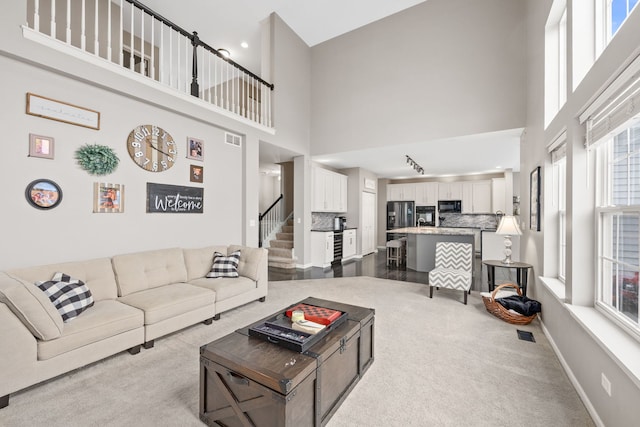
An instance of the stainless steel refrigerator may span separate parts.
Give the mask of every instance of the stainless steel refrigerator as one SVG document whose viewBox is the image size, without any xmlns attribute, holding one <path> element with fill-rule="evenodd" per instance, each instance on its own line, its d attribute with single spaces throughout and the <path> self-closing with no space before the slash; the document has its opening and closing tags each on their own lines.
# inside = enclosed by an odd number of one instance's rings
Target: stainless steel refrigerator
<svg viewBox="0 0 640 427">
<path fill-rule="evenodd" d="M 399 228 L 411 227 L 415 226 L 415 205 L 413 201 L 389 201 L 387 204 L 387 230 L 391 230 Z"/>
</svg>

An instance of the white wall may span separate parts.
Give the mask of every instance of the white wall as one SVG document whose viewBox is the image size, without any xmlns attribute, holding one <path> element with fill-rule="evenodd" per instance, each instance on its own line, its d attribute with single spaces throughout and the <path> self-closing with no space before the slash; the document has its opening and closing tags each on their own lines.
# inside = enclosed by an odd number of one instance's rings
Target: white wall
<svg viewBox="0 0 640 427">
<path fill-rule="evenodd" d="M 301 72 L 299 78 L 289 78 L 288 73 L 295 75 L 299 70 L 287 68 L 286 62 L 303 50 L 294 37 L 279 25 L 271 46 L 281 64 L 271 74 L 279 76 L 280 96 L 277 100 L 278 119 L 285 128 L 288 120 L 296 124 L 276 135 L 267 130 L 239 122 L 204 102 L 130 73 L 99 58 L 88 57 L 75 49 L 62 46 L 60 51 L 25 38 L 21 26 L 25 22 L 26 0 L 4 4 L 0 28 L 0 86 L 4 101 L 0 107 L 5 139 L 12 142 L 5 152 L 4 165 L 0 172 L 4 185 L 5 202 L 0 229 L 3 239 L 0 269 L 109 255 L 118 253 L 166 247 L 241 243 L 257 246 L 257 229 L 259 182 L 258 159 L 260 140 L 308 151 L 308 110 L 297 104 L 296 94 L 308 84 L 308 73 Z M 126 151 L 126 139 L 130 131 L 139 124 L 155 124 L 167 130 L 179 144 L 181 152 L 178 163 L 168 171 L 161 173 L 148 173 L 132 163 Z M 147 182 L 205 187 L 204 214 L 146 214 L 145 203 Z M 27 91 L 102 112 L 101 128 L 97 131 L 26 115 L 25 102 Z M 112 146 L 120 158 L 120 166 L 112 175 L 93 178 L 77 167 L 72 153 L 85 143 L 97 143 Z M 64 199 L 59 207 L 49 211 L 39 211 L 29 206 L 24 197 L 25 186 L 35 178 L 49 178 L 61 185 Z M 121 214 L 92 214 L 92 183 L 106 181 L 125 185 L 125 212 Z M 188 178 L 190 162 L 184 156 L 187 135 L 205 140 L 204 184 L 191 184 Z M 54 160 L 27 158 L 29 132 L 54 137 L 56 142 L 56 156 Z M 235 132 L 243 137 L 242 148 L 223 144 L 223 130 Z M 309 62 L 302 60 L 302 68 Z"/>
<path fill-rule="evenodd" d="M 630 372 L 640 356 L 639 344 L 629 337 L 625 340 L 619 329 L 593 309 L 595 282 L 595 220 L 593 212 L 594 174 L 587 173 L 587 156 L 583 146 L 584 128 L 578 124 L 577 117 L 589 103 L 640 51 L 640 13 L 636 9 L 605 51 L 586 74 L 575 90 L 568 93 L 566 104 L 545 129 L 544 124 L 544 27 L 552 2 L 551 0 L 527 1 L 528 56 L 527 107 L 527 121 L 524 142 L 521 146 L 521 218 L 526 219 L 530 210 L 528 173 L 536 166 L 542 166 L 543 195 L 551 194 L 550 162 L 546 147 L 563 128 L 567 128 L 567 276 L 564 285 L 546 286 L 539 277 L 557 273 L 555 260 L 551 259 L 555 252 L 554 226 L 546 217 L 540 232 L 531 231 L 525 222 L 521 239 L 521 259 L 533 265 L 534 282 L 530 284 L 530 295 L 542 303 L 542 322 L 561 361 L 568 369 L 568 375 L 597 422 L 607 426 L 624 426 L 638 424 L 634 409 L 640 399 L 640 377 Z M 608 397 L 601 385 L 601 374 L 606 374 L 612 385 L 612 394 Z M 569 16 L 573 7 L 586 5 L 580 0 L 568 0 Z M 541 213 L 552 209 L 542 199 Z M 584 33 L 576 32 L 574 40 L 584 40 Z M 568 52 L 571 59 L 573 43 L 570 35 Z M 626 359 L 633 360 L 629 367 L 620 361 Z M 613 342 L 619 342 L 616 347 L 609 346 Z"/>
<path fill-rule="evenodd" d="M 259 209 L 260 213 L 264 213 L 271 205 L 281 194 L 280 185 L 280 181 L 278 176 L 262 174 L 260 176 L 260 192 Z"/>
<path fill-rule="evenodd" d="M 0 233 L 3 237 L 3 253 L 0 259 L 0 269 L 28 265 L 97 257 L 147 249 L 182 246 L 188 247 L 243 242 L 242 219 L 238 214 L 243 205 L 243 156 L 242 149 L 223 143 L 223 130 L 195 120 L 179 116 L 164 109 L 122 96 L 0 55 L 0 84 L 4 101 L 0 106 L 0 114 L 7 125 L 3 126 L 6 142 L 0 176 L 3 184 L 4 203 Z M 169 132 L 177 143 L 178 155 L 175 165 L 167 171 L 156 173 L 143 170 L 130 159 L 126 143 L 129 132 L 139 124 L 154 124 Z M 200 187 L 204 189 L 204 214 L 146 214 L 146 182 Z M 31 92 L 99 111 L 101 115 L 100 130 L 94 130 L 25 114 L 26 92 Z M 114 173 L 101 177 L 91 176 L 77 165 L 73 154 L 81 145 L 95 143 L 114 148 L 121 162 Z M 38 210 L 28 205 L 24 195 L 27 184 L 38 178 L 51 179 L 61 186 L 63 194 L 62 204 L 51 210 Z M 107 182 L 125 185 L 125 212 L 116 214 L 92 213 L 93 182 Z M 29 132 L 55 138 L 55 156 L 53 160 L 28 157 Z M 204 162 L 196 162 L 185 158 L 187 135 L 205 140 Z M 198 184 L 189 181 L 189 164 L 204 164 L 204 183 Z"/>
<path fill-rule="evenodd" d="M 313 47 L 312 51 L 312 155 L 408 143 L 522 127 L 525 120 L 525 87 L 526 64 L 524 10 L 526 2 L 509 0 L 485 0 L 481 2 L 464 0 L 429 0 L 399 13 Z"/>
</svg>

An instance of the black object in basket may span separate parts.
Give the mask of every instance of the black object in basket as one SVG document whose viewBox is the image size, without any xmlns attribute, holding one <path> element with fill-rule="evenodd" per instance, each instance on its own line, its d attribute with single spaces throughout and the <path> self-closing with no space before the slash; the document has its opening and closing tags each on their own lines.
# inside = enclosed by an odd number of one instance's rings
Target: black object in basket
<svg viewBox="0 0 640 427">
<path fill-rule="evenodd" d="M 293 329 L 291 319 L 285 315 L 284 311 L 272 317 L 254 324 L 248 328 L 248 335 L 287 348 L 294 351 L 303 353 L 330 332 L 346 321 L 348 317 L 348 313 L 342 311 L 340 316 L 329 325 L 315 334 L 311 334 Z"/>
</svg>

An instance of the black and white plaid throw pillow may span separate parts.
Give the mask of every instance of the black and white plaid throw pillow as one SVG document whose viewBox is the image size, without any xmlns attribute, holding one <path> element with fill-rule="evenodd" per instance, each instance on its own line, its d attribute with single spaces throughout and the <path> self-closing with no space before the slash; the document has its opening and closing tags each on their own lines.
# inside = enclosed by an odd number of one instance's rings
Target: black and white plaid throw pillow
<svg viewBox="0 0 640 427">
<path fill-rule="evenodd" d="M 218 252 L 214 253 L 213 265 L 206 277 L 211 278 L 215 278 L 228 277 L 235 278 L 239 277 L 237 269 L 239 264 L 240 256 L 240 250 L 232 252 L 229 256 L 225 256 Z"/>
<path fill-rule="evenodd" d="M 81 280 L 75 279 L 65 274 L 57 272 L 50 281 L 40 281 L 35 284 L 41 289 L 54 305 L 65 323 L 72 320 L 85 310 L 95 304 L 91 293 L 89 289 Z"/>
</svg>

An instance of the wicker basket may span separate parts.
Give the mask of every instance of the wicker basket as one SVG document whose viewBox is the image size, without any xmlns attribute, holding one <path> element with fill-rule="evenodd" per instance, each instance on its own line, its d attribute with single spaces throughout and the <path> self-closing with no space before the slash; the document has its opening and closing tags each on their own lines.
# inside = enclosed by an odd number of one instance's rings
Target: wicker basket
<svg viewBox="0 0 640 427">
<path fill-rule="evenodd" d="M 522 291 L 517 285 L 506 283 L 495 288 L 491 295 L 491 298 L 483 296 L 482 298 L 488 312 L 501 319 L 509 323 L 519 325 L 527 325 L 537 317 L 537 312 L 530 316 L 526 316 L 512 313 L 495 300 L 495 296 L 500 289 L 508 287 L 512 287 L 517 291 L 518 295 L 522 296 Z"/>
</svg>

